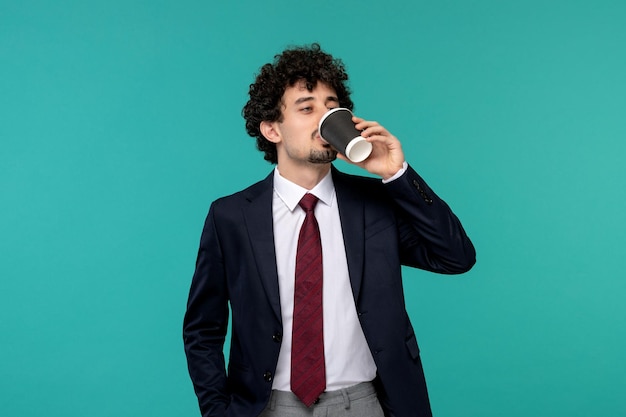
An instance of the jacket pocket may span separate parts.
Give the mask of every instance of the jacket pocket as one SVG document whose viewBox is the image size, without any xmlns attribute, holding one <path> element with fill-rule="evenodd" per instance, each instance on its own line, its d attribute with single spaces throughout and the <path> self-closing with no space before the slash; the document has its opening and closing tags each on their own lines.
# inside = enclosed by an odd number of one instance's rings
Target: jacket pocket
<svg viewBox="0 0 626 417">
<path fill-rule="evenodd" d="M 382 218 L 372 224 L 366 226 L 364 233 L 364 239 L 367 240 L 381 232 L 393 227 L 395 227 L 395 222 L 394 222 L 387 218 Z"/>
<path fill-rule="evenodd" d="M 405 342 L 410 355 L 414 360 L 418 358 L 420 352 L 416 337 L 414 333 L 407 337 L 406 342 Z"/>
<path fill-rule="evenodd" d="M 248 372 L 250 368 L 246 365 L 238 362 L 233 361 L 229 361 L 228 367 L 228 371 L 229 375 L 232 373 L 237 373 Z"/>
</svg>

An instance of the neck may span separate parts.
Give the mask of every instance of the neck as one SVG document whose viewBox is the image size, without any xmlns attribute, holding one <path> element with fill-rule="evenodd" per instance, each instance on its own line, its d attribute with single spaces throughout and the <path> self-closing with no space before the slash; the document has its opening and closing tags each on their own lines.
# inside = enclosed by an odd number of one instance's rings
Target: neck
<svg viewBox="0 0 626 417">
<path fill-rule="evenodd" d="M 331 167 L 331 163 L 317 164 L 309 163 L 305 165 L 301 165 L 296 167 L 281 165 L 279 161 L 277 168 L 282 177 L 308 190 L 310 190 L 316 186 L 328 173 Z"/>
</svg>

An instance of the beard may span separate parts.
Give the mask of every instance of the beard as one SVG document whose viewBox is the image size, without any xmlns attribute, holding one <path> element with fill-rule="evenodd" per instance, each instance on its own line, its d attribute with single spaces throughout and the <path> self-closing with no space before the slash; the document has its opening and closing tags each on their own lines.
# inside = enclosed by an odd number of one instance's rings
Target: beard
<svg viewBox="0 0 626 417">
<path fill-rule="evenodd" d="M 312 150 L 309 155 L 308 162 L 318 164 L 324 164 L 332 162 L 337 158 L 337 151 L 329 147 L 327 149 L 321 150 Z"/>
</svg>

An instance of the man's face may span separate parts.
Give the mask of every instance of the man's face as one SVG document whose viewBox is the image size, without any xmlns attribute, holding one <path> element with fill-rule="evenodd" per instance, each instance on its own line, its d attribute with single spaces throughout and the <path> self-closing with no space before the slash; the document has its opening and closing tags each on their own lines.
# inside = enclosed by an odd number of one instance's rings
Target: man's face
<svg viewBox="0 0 626 417">
<path fill-rule="evenodd" d="M 278 162 L 282 165 L 286 163 L 292 164 L 311 163 L 322 164 L 329 163 L 336 159 L 337 152 L 330 147 L 319 135 L 318 128 L 319 121 L 328 110 L 339 106 L 337 95 L 335 91 L 325 83 L 318 82 L 315 88 L 311 91 L 307 90 L 305 82 L 297 82 L 294 86 L 286 88 L 282 98 L 282 121 L 273 123 L 277 136 L 276 141 L 278 156 Z"/>
</svg>

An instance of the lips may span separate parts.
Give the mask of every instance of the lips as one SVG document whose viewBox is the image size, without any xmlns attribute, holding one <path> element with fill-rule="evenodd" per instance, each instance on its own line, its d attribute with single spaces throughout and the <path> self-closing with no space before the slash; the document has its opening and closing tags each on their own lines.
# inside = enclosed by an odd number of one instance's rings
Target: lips
<svg viewBox="0 0 626 417">
<path fill-rule="evenodd" d="M 329 143 L 325 140 L 319 135 L 319 129 L 317 129 L 312 133 L 312 137 L 316 140 L 320 140 L 319 141 L 326 146 L 329 146 Z"/>
</svg>

